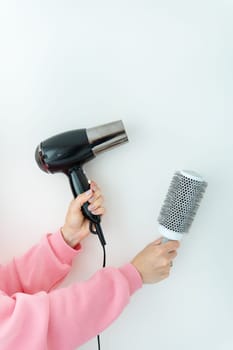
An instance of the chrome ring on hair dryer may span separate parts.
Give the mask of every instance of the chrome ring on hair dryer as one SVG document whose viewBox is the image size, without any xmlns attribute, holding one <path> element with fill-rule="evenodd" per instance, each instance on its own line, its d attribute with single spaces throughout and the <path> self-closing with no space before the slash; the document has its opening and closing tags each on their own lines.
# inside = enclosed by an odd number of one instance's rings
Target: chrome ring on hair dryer
<svg viewBox="0 0 233 350">
<path fill-rule="evenodd" d="M 86 191 L 91 187 L 85 173 L 82 168 L 83 164 L 94 158 L 98 154 L 124 143 L 128 142 L 128 138 L 122 121 L 118 120 L 110 123 L 87 129 L 78 129 L 65 132 L 54 136 L 40 143 L 36 149 L 35 156 L 36 161 L 41 170 L 47 173 L 53 173 L 62 172 L 68 176 L 73 195 L 76 197 L 81 193 Z M 106 244 L 100 225 L 100 216 L 92 214 L 88 209 L 88 203 L 85 203 L 82 208 L 83 215 L 90 220 L 90 222 L 96 225 L 96 231 L 91 230 L 93 233 L 97 233 L 102 245 Z"/>
</svg>

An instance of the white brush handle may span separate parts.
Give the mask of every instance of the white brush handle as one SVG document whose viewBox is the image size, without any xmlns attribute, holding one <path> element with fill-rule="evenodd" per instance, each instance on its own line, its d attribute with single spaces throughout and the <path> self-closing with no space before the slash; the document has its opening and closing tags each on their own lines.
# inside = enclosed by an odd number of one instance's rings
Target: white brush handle
<svg viewBox="0 0 233 350">
<path fill-rule="evenodd" d="M 185 233 L 179 233 L 168 229 L 162 225 L 159 224 L 158 227 L 159 232 L 163 238 L 163 243 L 167 242 L 169 240 L 176 240 L 181 241 Z"/>
</svg>

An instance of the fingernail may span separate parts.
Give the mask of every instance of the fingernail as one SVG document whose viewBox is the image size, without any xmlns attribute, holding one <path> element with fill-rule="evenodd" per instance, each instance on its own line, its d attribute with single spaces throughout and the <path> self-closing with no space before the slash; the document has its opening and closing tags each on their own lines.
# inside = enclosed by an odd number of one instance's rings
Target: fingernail
<svg viewBox="0 0 233 350">
<path fill-rule="evenodd" d="M 92 194 L 92 190 L 91 189 L 87 191 L 86 190 L 86 195 L 89 196 Z"/>
<path fill-rule="evenodd" d="M 95 209 L 95 206 L 94 205 L 90 205 L 89 204 L 88 209 L 91 210 Z"/>
</svg>

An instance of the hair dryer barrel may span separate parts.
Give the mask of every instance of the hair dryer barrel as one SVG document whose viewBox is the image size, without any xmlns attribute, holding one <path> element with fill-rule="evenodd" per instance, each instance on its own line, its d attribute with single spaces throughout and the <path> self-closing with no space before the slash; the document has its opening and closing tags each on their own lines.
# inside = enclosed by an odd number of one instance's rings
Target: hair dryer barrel
<svg viewBox="0 0 233 350">
<path fill-rule="evenodd" d="M 86 128 L 87 137 L 91 146 L 92 150 L 95 155 L 102 152 L 112 148 L 128 141 L 128 138 L 122 121 L 120 120 L 114 122 L 87 129 Z"/>
</svg>

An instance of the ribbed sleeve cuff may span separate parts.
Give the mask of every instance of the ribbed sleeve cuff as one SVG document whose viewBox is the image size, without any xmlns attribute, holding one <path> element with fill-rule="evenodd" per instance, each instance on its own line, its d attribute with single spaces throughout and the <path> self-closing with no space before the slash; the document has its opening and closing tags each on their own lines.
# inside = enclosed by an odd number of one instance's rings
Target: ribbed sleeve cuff
<svg viewBox="0 0 233 350">
<path fill-rule="evenodd" d="M 55 233 L 47 235 L 47 238 L 52 249 L 55 254 L 59 260 L 63 263 L 71 265 L 71 264 L 73 260 L 82 249 L 81 245 L 80 243 L 73 248 L 68 245 L 64 240 L 60 230 Z"/>
<path fill-rule="evenodd" d="M 124 265 L 119 269 L 124 275 L 127 279 L 129 284 L 130 290 L 130 295 L 131 295 L 135 292 L 142 287 L 142 279 L 139 273 L 135 267 L 130 263 L 129 263 L 125 265 Z"/>
</svg>

